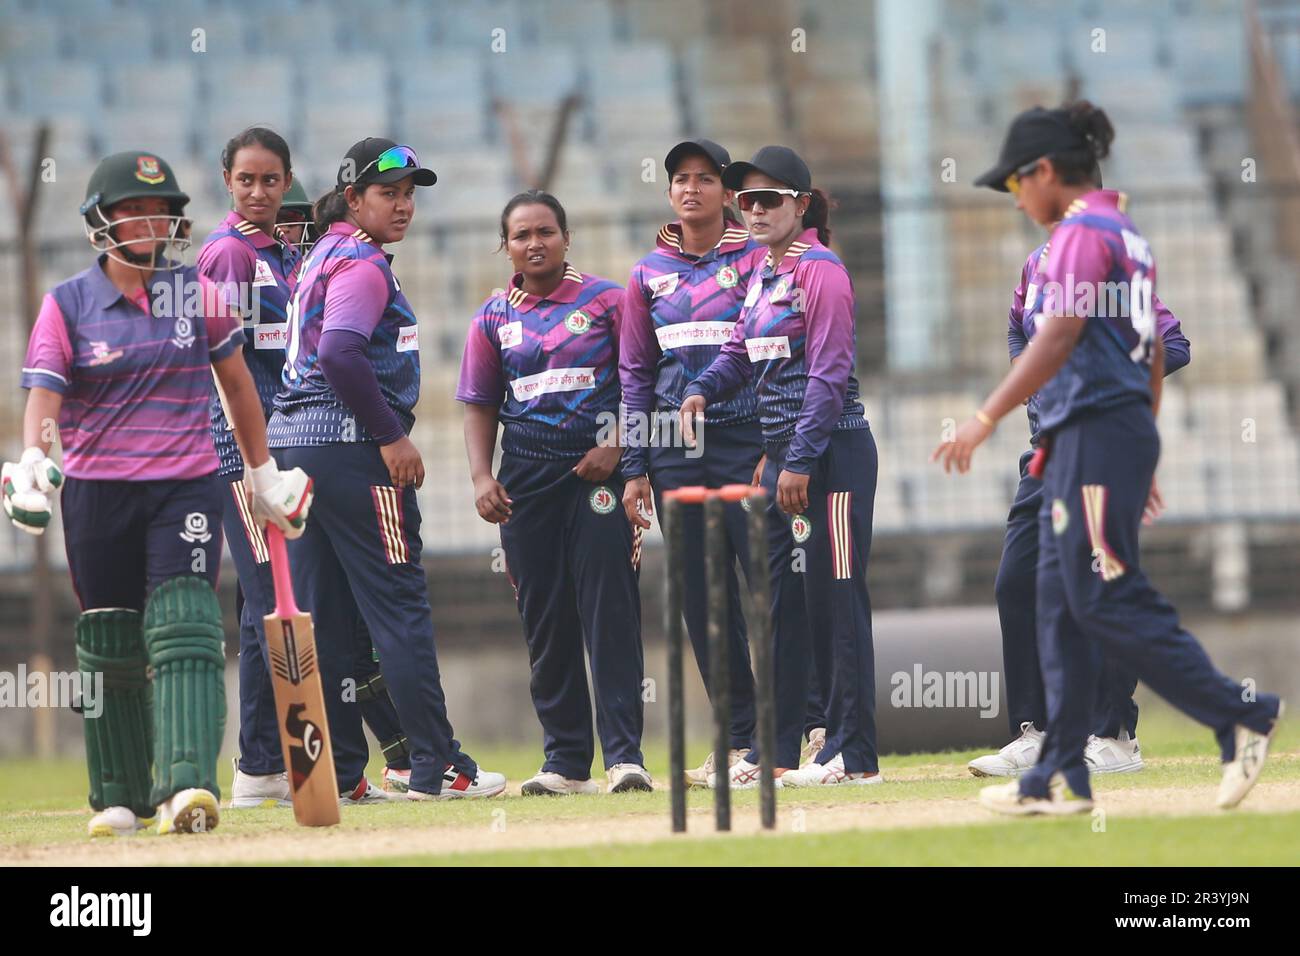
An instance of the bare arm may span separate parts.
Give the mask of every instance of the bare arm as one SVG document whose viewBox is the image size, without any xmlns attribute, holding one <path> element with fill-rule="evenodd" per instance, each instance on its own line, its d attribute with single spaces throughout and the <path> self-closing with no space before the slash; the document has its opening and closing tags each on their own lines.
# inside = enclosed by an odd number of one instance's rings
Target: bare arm
<svg viewBox="0 0 1300 956">
<path fill-rule="evenodd" d="M 264 412 L 254 384 L 243 357 L 242 351 L 237 350 L 230 355 L 213 363 L 218 388 L 227 416 L 233 427 L 234 435 L 245 464 L 252 469 L 267 463 L 270 457 L 267 446 Z"/>
<path fill-rule="evenodd" d="M 23 426 L 23 448 L 38 447 L 47 457 L 52 446 L 63 399 L 60 393 L 37 386 L 30 389 L 25 410 Z"/>
<path fill-rule="evenodd" d="M 492 475 L 492 465 L 497 436 L 500 408 L 494 405 L 478 404 L 466 402 L 464 406 L 464 437 L 475 494 L 476 508 L 483 519 L 492 523 L 505 523 L 511 515 L 510 501 L 507 491 Z"/>
</svg>

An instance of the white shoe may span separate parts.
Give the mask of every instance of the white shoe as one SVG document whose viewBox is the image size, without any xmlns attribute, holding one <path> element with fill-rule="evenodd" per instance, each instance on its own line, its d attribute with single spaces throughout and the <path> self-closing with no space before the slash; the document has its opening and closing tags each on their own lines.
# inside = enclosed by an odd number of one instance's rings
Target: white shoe
<svg viewBox="0 0 1300 956">
<path fill-rule="evenodd" d="M 883 778 L 879 772 L 872 773 L 862 772 L 846 772 L 842 755 L 838 754 L 825 764 L 811 763 L 796 770 L 787 771 L 780 779 L 784 787 L 805 787 L 847 785 L 867 786 L 883 783 Z"/>
<path fill-rule="evenodd" d="M 1021 795 L 1019 780 L 982 788 L 979 795 L 979 803 L 988 809 L 1004 814 L 1020 816 L 1035 815 L 1067 815 L 1090 812 L 1094 805 L 1090 798 L 1082 798 L 1075 795 L 1058 775 L 1053 778 L 1047 799 Z"/>
<path fill-rule="evenodd" d="M 386 767 L 383 774 L 381 786 L 386 791 L 392 793 L 404 793 L 409 790 L 410 770 Z"/>
<path fill-rule="evenodd" d="M 471 778 L 448 765 L 444 772 L 442 788 L 439 793 L 434 794 L 408 789 L 405 798 L 415 801 L 481 798 L 491 798 L 503 792 L 508 782 L 504 775 L 480 769 L 475 777 Z"/>
<path fill-rule="evenodd" d="M 799 767 L 802 768 L 815 761 L 824 747 L 826 739 L 826 728 L 814 728 L 809 731 L 807 743 L 801 751 L 799 763 Z"/>
<path fill-rule="evenodd" d="M 1268 734 L 1261 734 L 1239 724 L 1235 729 L 1235 743 L 1234 760 L 1223 764 L 1223 775 L 1216 803 L 1220 809 L 1230 809 L 1236 807 L 1255 785 L 1261 773 L 1268 753 L 1269 743 L 1280 722 L 1285 707 L 1280 701 L 1278 713 Z"/>
<path fill-rule="evenodd" d="M 608 786 L 608 792 L 613 793 L 640 792 L 653 792 L 652 778 L 647 770 L 641 765 L 629 763 L 622 763 L 612 766 L 607 770 Z"/>
<path fill-rule="evenodd" d="M 237 758 L 231 758 L 235 768 L 235 774 L 231 792 L 230 808 L 235 809 L 284 807 L 292 807 L 292 797 L 286 772 L 267 775 L 250 775 L 239 770 Z"/>
<path fill-rule="evenodd" d="M 370 782 L 367 778 L 363 777 L 355 789 L 351 793 L 339 795 L 339 805 L 343 807 L 385 803 L 400 799 L 397 795 L 388 793 Z"/>
<path fill-rule="evenodd" d="M 1106 738 L 1090 735 L 1086 744 L 1084 754 L 1085 763 L 1090 773 L 1095 774 L 1135 772 L 1142 770 L 1144 766 L 1139 744 L 1136 738 L 1129 738 L 1127 730 L 1121 730 L 1121 738 Z"/>
<path fill-rule="evenodd" d="M 161 804 L 158 809 L 158 833 L 162 835 L 173 833 L 202 833 L 215 829 L 219 822 L 219 807 L 217 797 L 212 793 L 203 789 L 191 788 L 180 791 Z"/>
<path fill-rule="evenodd" d="M 738 790 L 755 789 L 759 787 L 761 779 L 761 769 L 759 764 L 752 763 L 742 758 L 732 765 L 729 769 L 729 789 Z M 783 785 L 784 775 L 792 771 L 777 767 L 774 772 L 774 787 L 780 789 Z M 717 779 L 716 773 L 710 773 L 707 778 L 708 786 L 711 790 L 716 787 Z"/>
<path fill-rule="evenodd" d="M 586 795 L 599 793 L 599 786 L 592 779 L 580 780 L 566 778 L 555 772 L 540 771 L 521 785 L 521 793 L 525 796 L 570 795 Z"/>
<path fill-rule="evenodd" d="M 971 773 L 977 777 L 996 776 L 1017 776 L 1031 769 L 1036 763 L 1040 755 L 1045 737 L 1045 733 L 1036 729 L 1032 722 L 1022 722 L 1021 727 L 1021 735 L 1001 749 L 998 753 L 977 758 L 969 762 L 968 767 Z"/>
<path fill-rule="evenodd" d="M 715 768 L 714 754 L 711 752 L 700 767 L 685 771 L 686 786 L 692 788 L 707 788 L 712 786 L 710 781 Z M 728 751 L 728 766 L 732 767 L 749 752 L 749 748 L 736 748 Z"/>
<path fill-rule="evenodd" d="M 88 832 L 91 837 L 116 837 L 131 836 L 140 830 L 153 825 L 155 821 L 154 817 L 144 818 L 138 817 L 128 807 L 114 806 L 98 812 L 89 821 Z"/>
</svg>

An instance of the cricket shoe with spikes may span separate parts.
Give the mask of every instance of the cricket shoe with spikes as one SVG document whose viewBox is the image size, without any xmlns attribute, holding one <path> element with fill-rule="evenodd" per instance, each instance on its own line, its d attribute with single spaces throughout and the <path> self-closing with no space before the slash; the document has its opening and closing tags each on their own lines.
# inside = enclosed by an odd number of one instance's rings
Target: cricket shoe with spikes
<svg viewBox="0 0 1300 956">
<path fill-rule="evenodd" d="M 653 784 L 651 776 L 642 765 L 631 763 L 620 763 L 607 768 L 608 792 L 613 793 L 640 792 L 653 792 Z"/>
<path fill-rule="evenodd" d="M 1067 815 L 1090 812 L 1095 807 L 1091 797 L 1079 797 L 1067 786 L 1060 775 L 1055 775 L 1049 787 L 1049 793 L 1046 798 L 1023 795 L 1020 791 L 1020 782 L 1016 781 L 985 787 L 980 791 L 979 801 L 982 806 L 999 813 L 1018 816 L 1041 815 Z"/>
<path fill-rule="evenodd" d="M 1270 741 L 1280 722 L 1285 706 L 1280 700 L 1278 712 L 1268 733 L 1263 734 L 1240 725 L 1234 729 L 1235 742 L 1234 759 L 1223 765 L 1223 775 L 1216 803 L 1220 809 L 1230 809 L 1236 807 L 1255 785 L 1262 771 L 1268 752 Z"/>
<path fill-rule="evenodd" d="M 761 768 L 759 764 L 752 763 L 743 758 L 732 765 L 729 769 L 729 789 L 738 790 L 755 789 L 759 787 L 761 779 Z M 774 780 L 774 787 L 778 789 L 784 787 L 783 780 L 792 771 L 786 768 L 775 768 L 773 772 Z M 708 784 L 711 789 L 716 787 L 717 781 L 717 773 L 709 773 Z"/>
<path fill-rule="evenodd" d="M 374 785 L 364 776 L 354 790 L 346 794 L 341 794 L 339 800 L 340 806 L 354 806 L 385 803 L 400 799 L 396 794 L 391 794 Z"/>
<path fill-rule="evenodd" d="M 257 775 L 247 774 L 238 769 L 238 758 L 233 758 L 235 773 L 231 793 L 230 808 L 234 809 L 292 807 L 292 797 L 286 772 L 266 775 Z"/>
<path fill-rule="evenodd" d="M 173 833 L 203 833 L 215 829 L 219 822 L 219 804 L 216 796 L 207 790 L 191 788 L 179 792 L 158 806 L 158 834 L 163 835 Z"/>
<path fill-rule="evenodd" d="M 482 798 L 489 798 L 497 796 L 505 790 L 507 783 L 506 777 L 501 774 L 479 769 L 476 776 L 472 778 L 456 770 L 451 764 L 444 770 L 442 786 L 440 792 L 435 794 L 408 789 L 405 795 L 407 799 L 416 801 Z"/>
<path fill-rule="evenodd" d="M 714 772 L 715 766 L 715 755 L 711 752 L 700 767 L 685 771 L 686 786 L 693 788 L 707 788 L 711 786 L 710 780 Z M 736 748 L 728 751 L 728 767 L 733 766 L 749 752 L 749 748 Z"/>
<path fill-rule="evenodd" d="M 382 788 L 391 793 L 404 793 L 409 790 L 410 774 L 410 768 L 402 769 L 391 767 L 385 767 L 382 779 Z"/>
<path fill-rule="evenodd" d="M 1086 765 L 1090 773 L 1096 774 L 1136 772 L 1143 769 L 1144 764 L 1137 738 L 1131 738 L 1126 730 L 1121 730 L 1119 738 L 1099 737 L 1091 734 L 1086 743 L 1084 756 Z"/>
<path fill-rule="evenodd" d="M 1022 722 L 1021 727 L 1021 735 L 1002 748 L 998 753 L 979 757 L 969 762 L 968 768 L 972 774 L 978 777 L 997 776 L 1019 776 L 1033 767 L 1039 758 L 1045 738 L 1045 732 L 1036 729 L 1032 722 Z"/>
<path fill-rule="evenodd" d="M 883 776 L 878 772 L 846 772 L 842 755 L 838 754 L 825 764 L 812 763 L 782 775 L 782 782 L 784 787 L 806 787 L 851 785 L 862 786 L 876 785 L 883 782 Z"/>
<path fill-rule="evenodd" d="M 599 787 L 593 779 L 580 780 L 567 778 L 556 772 L 540 771 L 521 785 L 521 794 L 525 796 L 548 796 L 589 795 L 599 793 Z"/>
<path fill-rule="evenodd" d="M 88 832 L 90 837 L 118 837 L 131 836 L 141 830 L 154 825 L 155 817 L 139 817 L 127 807 L 113 806 L 95 814 L 88 823 Z"/>
</svg>

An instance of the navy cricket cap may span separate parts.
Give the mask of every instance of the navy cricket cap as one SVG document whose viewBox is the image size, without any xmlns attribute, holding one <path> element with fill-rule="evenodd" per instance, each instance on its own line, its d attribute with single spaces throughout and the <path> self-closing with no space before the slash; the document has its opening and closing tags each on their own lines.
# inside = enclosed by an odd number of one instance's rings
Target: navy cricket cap
<svg viewBox="0 0 1300 956">
<path fill-rule="evenodd" d="M 723 185 L 730 189 L 741 189 L 745 175 L 752 171 L 760 172 L 801 192 L 808 192 L 812 190 L 811 175 L 807 165 L 792 149 L 784 146 L 769 145 L 759 149 L 749 162 L 734 162 L 723 171 Z"/>
<path fill-rule="evenodd" d="M 374 183 L 393 183 L 412 175 L 417 186 L 432 186 L 437 180 L 436 174 L 431 170 L 421 167 L 413 149 L 386 138 L 369 137 L 354 144 L 348 151 L 340 165 L 336 183 L 336 190 L 341 191 L 348 185 L 364 185 Z"/>
<path fill-rule="evenodd" d="M 722 173 L 731 162 L 728 151 L 720 145 L 712 141 L 702 138 L 679 143 L 670 150 L 664 160 L 664 164 L 670 177 L 675 174 L 676 168 L 685 157 L 692 155 L 703 155 Z"/>
<path fill-rule="evenodd" d="M 1082 133 L 1069 123 L 1067 110 L 1035 107 L 1020 113 L 1012 122 L 1004 141 L 998 163 L 974 181 L 976 187 L 986 186 L 1001 192 L 1009 192 L 1004 182 L 1016 170 L 1042 157 L 1070 150 L 1088 149 L 1088 141 Z"/>
</svg>

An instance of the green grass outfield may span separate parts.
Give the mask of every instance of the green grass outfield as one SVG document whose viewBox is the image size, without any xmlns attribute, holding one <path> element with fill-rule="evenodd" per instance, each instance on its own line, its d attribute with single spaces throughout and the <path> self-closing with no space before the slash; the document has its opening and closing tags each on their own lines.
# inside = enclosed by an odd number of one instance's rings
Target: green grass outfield
<svg viewBox="0 0 1300 956">
<path fill-rule="evenodd" d="M 59 862 L 85 848 L 87 863 L 242 862 L 390 865 L 1108 865 L 1295 865 L 1300 856 L 1300 721 L 1291 718 L 1278 731 L 1260 789 L 1235 813 L 1219 813 L 1211 806 L 1220 771 L 1209 732 L 1169 711 L 1145 708 L 1140 733 L 1148 766 L 1142 773 L 1094 778 L 1096 794 L 1105 816 L 1020 820 L 989 815 L 973 805 L 979 789 L 990 782 L 969 776 L 964 765 L 976 752 L 885 756 L 881 762 L 886 782 L 878 787 L 779 792 L 778 833 L 714 837 L 710 793 L 690 794 L 691 834 L 683 837 L 669 834 L 667 792 L 560 799 L 505 796 L 489 801 L 390 804 L 345 809 L 341 826 L 323 831 L 297 828 L 290 810 L 224 811 L 217 832 L 201 837 L 158 837 L 150 832 L 126 841 L 87 841 L 84 766 L 76 760 L 0 762 L 0 863 Z M 536 771 L 541 755 L 530 750 L 474 748 L 485 767 L 505 772 L 514 786 Z M 755 828 L 757 793 L 732 794 L 737 829 Z M 665 776 L 666 754 L 661 746 L 646 754 L 657 781 Z M 156 857 L 190 850 L 202 850 L 193 860 Z M 232 770 L 222 766 L 221 785 L 228 789 Z M 385 850 L 378 857 L 366 843 L 372 839 Z M 257 859 L 262 844 L 276 848 Z M 695 746 L 691 756 L 701 757 L 706 747 Z"/>
</svg>

